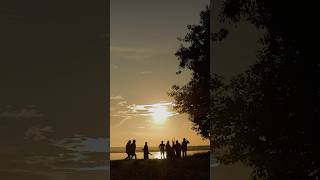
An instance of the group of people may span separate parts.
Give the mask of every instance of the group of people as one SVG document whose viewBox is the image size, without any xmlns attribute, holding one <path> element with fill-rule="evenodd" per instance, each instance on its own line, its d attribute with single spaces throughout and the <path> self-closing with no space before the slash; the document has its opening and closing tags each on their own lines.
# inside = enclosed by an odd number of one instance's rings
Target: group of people
<svg viewBox="0 0 320 180">
<path fill-rule="evenodd" d="M 124 159 L 132 159 L 134 156 L 136 160 L 137 159 L 135 151 L 136 151 L 136 142 L 134 139 L 131 143 L 131 140 L 129 140 L 126 145 L 126 152 L 128 156 Z"/>
<path fill-rule="evenodd" d="M 159 144 L 160 154 L 160 158 L 163 159 L 165 158 L 165 151 L 166 153 L 166 158 L 168 159 L 181 158 L 181 153 L 182 151 L 182 156 L 184 159 L 187 155 L 187 144 L 191 143 L 183 137 L 183 140 L 181 144 L 180 144 L 178 140 L 172 142 L 172 146 L 170 146 L 170 141 L 167 141 L 167 142 L 165 145 L 162 140 L 160 146 Z"/>
<path fill-rule="evenodd" d="M 167 143 L 165 145 L 162 140 L 160 145 L 159 143 L 160 157 L 162 159 L 168 158 L 167 159 L 181 158 L 181 153 L 182 151 L 182 156 L 184 159 L 187 155 L 187 146 L 190 142 L 184 138 L 181 144 L 180 144 L 178 140 L 172 142 L 172 146 L 170 145 L 170 141 L 167 141 Z M 136 153 L 136 142 L 134 139 L 131 143 L 131 140 L 129 140 L 126 145 L 126 149 L 127 157 L 124 159 L 133 159 L 133 158 L 137 159 Z M 144 159 L 149 159 L 149 154 L 153 155 L 149 152 L 149 148 L 147 142 L 145 142 L 145 144 L 143 148 L 144 155 Z M 166 157 L 165 155 L 166 152 Z"/>
</svg>

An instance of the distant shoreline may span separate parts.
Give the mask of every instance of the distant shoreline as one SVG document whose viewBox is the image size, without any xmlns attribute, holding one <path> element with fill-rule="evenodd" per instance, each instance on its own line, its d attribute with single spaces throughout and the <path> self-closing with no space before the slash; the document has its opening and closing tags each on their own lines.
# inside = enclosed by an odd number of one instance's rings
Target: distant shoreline
<svg viewBox="0 0 320 180">
<path fill-rule="evenodd" d="M 206 150 L 210 151 L 210 149 L 191 149 L 189 150 L 188 148 L 188 151 L 193 151 Z M 151 150 L 148 152 L 159 152 L 159 150 Z M 109 152 L 112 153 L 126 153 L 124 152 Z M 138 150 L 135 152 L 144 152 L 142 150 Z"/>
<path fill-rule="evenodd" d="M 188 146 L 188 151 L 195 151 L 202 150 L 206 150 L 210 151 L 210 146 Z M 111 147 L 110 149 L 110 153 L 125 153 L 125 147 Z M 152 152 L 158 152 L 159 150 L 159 148 L 157 147 L 149 147 L 149 151 Z M 143 147 L 137 147 L 136 150 L 136 152 L 143 152 Z"/>
</svg>

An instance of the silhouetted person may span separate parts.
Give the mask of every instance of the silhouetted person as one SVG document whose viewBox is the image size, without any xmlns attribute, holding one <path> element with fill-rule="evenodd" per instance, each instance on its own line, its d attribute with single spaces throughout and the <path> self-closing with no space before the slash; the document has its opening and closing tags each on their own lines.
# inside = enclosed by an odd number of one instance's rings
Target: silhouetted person
<svg viewBox="0 0 320 180">
<path fill-rule="evenodd" d="M 176 142 L 172 141 L 172 153 L 173 157 L 176 157 L 175 148 L 175 143 Z"/>
<path fill-rule="evenodd" d="M 137 159 L 136 155 L 135 151 L 136 153 L 136 142 L 134 139 L 130 147 L 130 149 L 131 153 L 130 153 L 132 157 L 131 158 L 135 157 L 135 159 Z"/>
<path fill-rule="evenodd" d="M 173 151 L 172 153 L 173 150 L 171 146 L 170 147 L 170 143 L 168 140 L 167 143 L 165 147 L 167 159 L 173 159 Z"/>
<path fill-rule="evenodd" d="M 181 145 L 178 141 L 177 139 L 176 141 L 175 148 L 174 148 L 176 153 L 176 157 L 181 158 Z"/>
<path fill-rule="evenodd" d="M 160 145 L 159 143 L 160 157 L 162 160 L 164 157 L 165 147 L 165 145 L 162 140 Z"/>
<path fill-rule="evenodd" d="M 129 140 L 126 145 L 126 149 L 127 157 L 126 156 L 125 160 L 130 159 L 131 159 L 131 148 L 130 150 L 131 146 L 131 140 Z"/>
<path fill-rule="evenodd" d="M 185 158 L 187 155 L 187 144 L 191 143 L 190 142 L 184 138 L 183 137 L 183 141 L 181 145 L 182 153 L 183 157 Z"/>
<path fill-rule="evenodd" d="M 144 159 L 149 159 L 149 153 L 150 155 L 149 151 L 148 146 L 146 141 L 143 149 L 144 153 Z"/>
</svg>

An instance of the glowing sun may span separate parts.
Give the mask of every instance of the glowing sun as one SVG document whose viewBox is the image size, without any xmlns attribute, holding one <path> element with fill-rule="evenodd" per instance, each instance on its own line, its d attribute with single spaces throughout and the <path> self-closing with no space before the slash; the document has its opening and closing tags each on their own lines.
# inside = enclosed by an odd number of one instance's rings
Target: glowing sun
<svg viewBox="0 0 320 180">
<path fill-rule="evenodd" d="M 150 111 L 151 113 L 155 123 L 159 124 L 163 124 L 167 119 L 170 115 L 170 112 L 168 112 L 167 108 L 163 106 L 158 106 L 156 107 L 150 108 Z"/>
</svg>

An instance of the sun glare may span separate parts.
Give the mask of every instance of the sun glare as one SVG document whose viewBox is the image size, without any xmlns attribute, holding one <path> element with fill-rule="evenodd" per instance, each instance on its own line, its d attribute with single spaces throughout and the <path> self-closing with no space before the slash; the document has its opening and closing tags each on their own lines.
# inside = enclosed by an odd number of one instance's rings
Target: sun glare
<svg viewBox="0 0 320 180">
<path fill-rule="evenodd" d="M 170 115 L 170 112 L 168 112 L 167 108 L 163 106 L 160 106 L 156 107 L 150 108 L 150 112 L 152 113 L 152 117 L 153 117 L 155 123 L 159 124 L 163 124 L 167 119 Z"/>
</svg>

